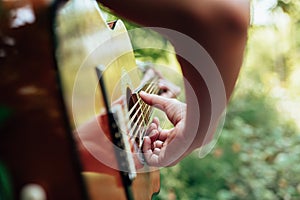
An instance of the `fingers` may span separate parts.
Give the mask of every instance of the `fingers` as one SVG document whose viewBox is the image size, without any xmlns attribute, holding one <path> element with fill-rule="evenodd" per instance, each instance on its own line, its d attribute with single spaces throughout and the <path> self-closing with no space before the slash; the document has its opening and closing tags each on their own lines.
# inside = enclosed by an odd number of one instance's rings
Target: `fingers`
<svg viewBox="0 0 300 200">
<path fill-rule="evenodd" d="M 159 120 L 156 118 L 154 118 L 152 123 L 149 126 L 147 130 L 145 135 L 149 137 L 150 137 L 152 143 L 158 139 L 159 137 L 160 128 L 159 125 Z"/>
<path fill-rule="evenodd" d="M 146 153 L 152 150 L 151 146 L 152 146 L 150 137 L 146 136 L 144 137 L 143 146 L 143 152 Z"/>
<path fill-rule="evenodd" d="M 158 129 L 158 125 L 157 124 L 152 122 L 149 126 L 146 131 L 146 135 L 149 136 L 151 136 L 155 134 L 156 131 L 157 133 Z"/>
<path fill-rule="evenodd" d="M 143 143 L 143 152 L 148 152 L 149 150 L 153 151 L 153 153 L 157 152 L 163 147 L 164 141 L 157 140 L 153 141 L 152 140 L 150 137 L 146 136 L 145 137 Z"/>
<path fill-rule="evenodd" d="M 160 122 L 158 118 L 156 117 L 154 117 L 148 129 L 150 128 L 151 130 L 155 128 L 156 129 L 158 130 L 160 127 Z"/>
<path fill-rule="evenodd" d="M 164 97 L 152 94 L 150 94 L 146 93 L 142 91 L 139 94 L 143 101 L 149 105 L 153 106 L 165 112 L 169 120 L 175 125 L 185 117 L 186 111 L 186 104 L 183 103 L 178 101 L 179 100 Z"/>
<path fill-rule="evenodd" d="M 143 148 L 144 156 L 148 164 L 152 166 L 158 166 L 159 164 L 159 158 L 161 151 L 161 149 L 156 147 L 157 148 L 151 148 L 152 144 L 151 145 L 151 140 L 147 135 L 144 139 Z"/>
<path fill-rule="evenodd" d="M 180 108 L 174 105 L 177 104 L 177 100 L 160 96 L 158 95 L 153 94 L 149 94 L 143 91 L 139 92 L 140 96 L 144 102 L 151 106 L 153 106 L 165 112 L 169 118 L 169 115 L 173 115 L 173 112 L 176 112 L 177 108 Z M 171 107 L 174 107 L 175 109 L 170 110 Z"/>
<path fill-rule="evenodd" d="M 165 142 L 165 141 L 168 137 L 169 131 L 167 130 L 161 130 L 159 133 L 159 135 L 157 139 L 161 141 Z"/>
<path fill-rule="evenodd" d="M 163 141 L 158 140 L 154 142 L 153 145 L 154 149 L 159 149 L 163 147 Z"/>
<path fill-rule="evenodd" d="M 158 156 L 159 156 L 161 149 L 159 148 L 154 148 L 153 153 L 154 154 Z"/>
<path fill-rule="evenodd" d="M 164 131 L 160 132 L 159 137 L 154 142 L 149 136 L 145 136 L 143 145 L 142 150 L 144 154 L 144 157 L 148 165 L 155 166 L 155 167 L 170 166 L 176 163 L 174 157 L 169 153 L 174 151 L 174 145 L 171 145 L 172 142 L 175 136 L 175 134 L 169 131 Z M 180 149 L 180 146 L 179 149 L 176 145 L 175 150 Z M 170 156 L 165 156 L 168 155 Z"/>
<path fill-rule="evenodd" d="M 170 151 L 169 145 L 173 140 L 177 134 L 176 134 L 178 130 L 180 130 L 181 126 L 184 122 L 184 118 L 186 113 L 186 104 L 180 102 L 174 99 L 166 98 L 158 95 L 148 94 L 144 92 L 140 92 L 140 96 L 144 102 L 150 105 L 160 109 L 165 112 L 168 118 L 173 124 L 175 128 L 168 130 L 159 130 L 159 122 L 157 119 L 153 120 L 149 130 L 149 134 L 144 139 L 143 148 L 144 156 L 148 164 L 154 166 L 166 166 L 170 164 L 169 160 L 173 158 L 166 157 L 167 153 L 174 150 L 172 147 Z"/>
<path fill-rule="evenodd" d="M 145 102 L 149 105 L 154 106 L 159 106 L 158 108 L 164 111 L 165 110 L 169 99 L 157 95 L 149 94 L 143 91 L 142 90 L 139 94 L 140 96 L 143 100 Z"/>
</svg>

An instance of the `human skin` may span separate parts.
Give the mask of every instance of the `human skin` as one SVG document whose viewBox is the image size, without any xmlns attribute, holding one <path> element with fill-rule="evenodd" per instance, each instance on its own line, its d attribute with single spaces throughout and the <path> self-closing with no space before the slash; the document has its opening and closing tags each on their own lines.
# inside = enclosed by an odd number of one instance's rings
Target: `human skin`
<svg viewBox="0 0 300 200">
<path fill-rule="evenodd" d="M 176 137 L 172 136 L 172 146 L 170 142 L 158 155 L 159 159 L 151 164 L 162 166 L 168 166 L 176 164 L 184 157 L 194 150 L 202 146 L 206 135 L 213 135 L 215 129 L 210 127 L 216 127 L 218 123 L 219 118 L 223 112 L 232 93 L 242 64 L 247 37 L 247 33 L 249 22 L 249 2 L 246 0 L 189 0 L 182 1 L 178 0 L 163 0 L 159 1 L 139 0 L 128 0 L 124 1 L 110 0 L 99 0 L 99 2 L 110 8 L 115 13 L 127 19 L 146 27 L 161 27 L 179 32 L 193 39 L 204 48 L 212 59 L 214 64 L 204 66 L 208 68 L 213 68 L 215 64 L 220 74 L 224 85 L 225 103 L 212 112 L 212 101 L 209 89 L 210 86 L 206 84 L 205 78 L 200 75 L 193 65 L 181 56 L 178 56 L 178 60 L 181 66 L 183 74 L 185 78 L 187 111 L 184 119 L 184 126 L 181 130 L 176 132 Z M 179 41 L 171 34 L 162 31 L 161 33 L 170 40 L 177 52 L 184 48 L 184 44 Z M 199 110 L 201 117 L 195 117 L 195 110 Z M 179 148 L 180 144 L 188 144 L 187 148 Z M 196 130 L 190 130 L 197 124 Z M 203 59 L 199 51 L 199 59 Z M 191 136 L 192 132 L 196 132 L 195 136 Z M 176 157 L 171 155 L 176 153 Z M 192 142 L 188 141 L 192 138 Z"/>
</svg>

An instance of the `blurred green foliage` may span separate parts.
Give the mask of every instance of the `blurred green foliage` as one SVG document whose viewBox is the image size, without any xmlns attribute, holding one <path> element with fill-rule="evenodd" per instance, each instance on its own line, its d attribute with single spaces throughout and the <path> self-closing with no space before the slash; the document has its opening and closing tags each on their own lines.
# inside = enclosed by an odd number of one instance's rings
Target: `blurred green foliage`
<svg viewBox="0 0 300 200">
<path fill-rule="evenodd" d="M 11 183 L 10 176 L 7 169 L 0 160 L 0 200 L 12 200 L 13 198 L 13 192 Z"/>
<path fill-rule="evenodd" d="M 217 144 L 211 153 L 201 160 L 196 151 L 174 167 L 161 169 L 162 185 L 160 194 L 154 198 L 158 200 L 240 200 L 295 200 L 300 199 L 300 134 L 298 122 L 300 118 L 300 78 L 300 51 L 300 11 L 300 1 L 292 1 L 278 0 L 277 4 L 271 8 L 274 19 L 273 23 L 258 26 L 254 24 L 250 28 L 245 60 L 235 92 L 228 107 L 226 121 Z"/>
<path fill-rule="evenodd" d="M 9 108 L 5 106 L 1 105 L 0 106 L 0 128 L 4 123 L 12 114 L 12 110 Z"/>
</svg>

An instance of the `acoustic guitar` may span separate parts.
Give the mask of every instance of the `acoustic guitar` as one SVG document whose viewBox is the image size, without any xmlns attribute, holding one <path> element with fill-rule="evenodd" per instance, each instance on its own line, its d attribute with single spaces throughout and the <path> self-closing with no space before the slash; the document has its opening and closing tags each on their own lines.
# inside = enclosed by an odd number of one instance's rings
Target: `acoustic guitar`
<svg viewBox="0 0 300 200">
<path fill-rule="evenodd" d="M 130 40 L 124 25 L 120 20 L 108 23 L 104 20 L 103 15 L 95 1 L 84 0 L 73 0 L 62 6 L 57 15 L 57 47 L 58 65 L 62 79 L 64 94 L 75 136 L 77 141 L 83 167 L 83 173 L 91 199 L 135 199 L 142 200 L 151 199 L 153 195 L 159 191 L 160 185 L 160 177 L 158 169 L 148 166 L 143 159 L 141 151 L 144 137 L 151 119 L 152 108 L 143 103 L 138 94 L 142 90 L 151 93 L 159 94 L 161 92 L 157 84 L 159 77 L 155 72 L 143 74 L 137 66 Z"/>
<path fill-rule="evenodd" d="M 146 129 L 151 119 L 151 109 L 139 101 L 138 92 L 142 90 L 154 93 L 159 92 L 156 85 L 157 76 L 143 78 L 141 71 L 136 69 L 136 63 L 129 38 L 121 20 L 107 24 L 103 19 L 96 3 L 88 0 L 61 1 L 31 0 L 25 1 L 17 0 L 15 1 L 1 1 L 0 6 L 0 87 L 1 91 L 0 104 L 0 199 L 27 199 L 38 193 L 41 198 L 53 200 L 68 199 L 151 199 L 154 193 L 158 193 L 160 185 L 159 171 L 146 165 L 142 157 L 138 158 Z M 84 126 L 95 122 L 100 125 L 104 140 L 99 140 L 98 135 L 90 140 L 90 135 L 80 132 Z M 117 146 L 126 152 L 125 159 L 116 159 L 120 155 L 114 151 L 114 146 L 119 144 L 114 138 L 118 132 L 122 132 L 124 145 Z M 120 104 L 120 99 L 123 95 L 128 100 Z M 95 152 L 89 146 L 96 144 Z M 125 170 L 121 167 L 123 160 L 126 165 Z M 96 67 L 102 70 L 97 76 Z M 113 124 L 122 125 L 115 129 Z M 123 132 L 126 128 L 127 137 Z M 102 95 L 105 90 L 108 95 Z"/>
</svg>

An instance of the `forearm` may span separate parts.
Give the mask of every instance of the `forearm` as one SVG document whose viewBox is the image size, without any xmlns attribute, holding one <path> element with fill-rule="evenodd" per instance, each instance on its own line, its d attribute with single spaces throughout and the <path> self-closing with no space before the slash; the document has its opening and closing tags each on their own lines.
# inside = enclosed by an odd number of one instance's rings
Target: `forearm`
<svg viewBox="0 0 300 200">
<path fill-rule="evenodd" d="M 160 1 L 142 0 L 128 0 L 124 1 L 110 0 L 99 0 L 104 4 L 123 17 L 145 26 L 157 27 L 161 27 L 177 31 L 193 39 L 196 43 L 201 45 L 212 59 L 214 63 L 207 64 L 197 52 L 191 47 L 186 45 L 185 41 L 180 41 L 173 35 L 166 33 L 164 34 L 173 44 L 177 53 L 183 53 L 194 55 L 196 65 L 182 55 L 178 57 L 185 78 L 186 100 L 188 105 L 186 122 L 185 135 L 188 135 L 188 140 L 192 139 L 193 141 L 187 153 L 201 146 L 204 141 L 205 135 L 212 134 L 225 107 L 231 95 L 237 79 L 243 58 L 247 35 L 247 30 L 249 22 L 249 2 L 246 0 L 189 0 L 182 1 L 176 0 L 164 0 Z M 224 89 L 224 99 L 225 103 L 221 105 L 215 105 L 213 99 L 210 88 L 215 86 L 212 84 L 208 84 L 207 80 L 214 80 L 214 76 L 206 77 L 197 71 L 197 67 L 211 69 L 216 67 L 219 73 L 221 79 Z"/>
<path fill-rule="evenodd" d="M 204 47 L 214 62 L 209 64 L 203 58 L 199 53 L 198 62 L 200 66 L 196 66 L 179 57 L 179 61 L 181 65 L 184 76 L 187 80 L 185 89 L 189 84 L 193 88 L 186 90 L 187 112 L 187 120 L 185 133 L 190 134 L 194 137 L 193 142 L 188 150 L 190 152 L 204 144 L 204 139 L 208 134 L 208 138 L 212 138 L 218 124 L 221 116 L 233 91 L 242 64 L 247 37 L 247 30 L 249 22 L 249 4 L 244 4 L 238 11 L 239 6 L 231 1 L 222 1 L 229 4 L 220 6 L 218 9 L 223 8 L 223 14 L 217 15 L 212 22 L 209 19 L 209 23 L 198 26 L 194 26 L 194 33 L 189 34 Z M 219 72 L 220 77 L 211 74 L 207 77 L 207 75 L 198 73 L 197 68 L 204 68 L 211 69 L 216 67 Z M 200 119 L 198 124 L 196 135 L 191 130 L 197 117 L 195 111 L 198 109 L 200 113 Z M 223 83 L 224 91 L 218 86 L 218 81 L 219 77 Z M 223 97 L 219 95 L 224 92 L 225 97 L 225 102 L 221 102 Z M 181 45 L 174 44 L 175 48 L 180 48 Z M 211 1 L 215 3 L 222 3 L 219 1 Z M 228 16 L 222 18 L 227 12 Z M 233 13 L 228 13 L 231 9 Z M 204 27 L 207 27 L 203 30 L 200 30 Z M 193 94 L 196 99 L 193 99 Z"/>
<path fill-rule="evenodd" d="M 174 21 L 174 16 L 178 16 L 182 12 L 182 8 L 180 8 L 180 4 L 182 4 L 180 0 L 169 0 L 157 1 L 145 0 L 147 1 L 141 0 L 128 0 L 124 1 L 114 0 L 97 0 L 116 14 L 129 20 L 144 26 L 155 27 L 161 27 L 174 29 L 173 25 L 175 25 L 175 22 L 171 23 L 170 22 Z M 176 24 L 183 24 L 176 20 Z"/>
<path fill-rule="evenodd" d="M 237 78 L 242 61 L 244 48 L 247 35 L 247 29 L 249 22 L 249 4 L 247 0 L 187 0 L 183 1 L 177 0 L 164 0 L 160 1 L 140 0 L 128 0 L 124 1 L 110 0 L 98 0 L 102 3 L 110 8 L 116 13 L 130 20 L 145 26 L 160 27 L 178 31 L 194 39 L 198 43 L 205 48 L 217 66 L 221 74 L 224 81 L 227 97 L 231 94 Z M 181 49 L 183 45 L 174 38 L 174 36 L 165 32 L 166 36 L 174 45 L 177 51 Z M 190 79 L 189 74 L 194 66 L 185 64 L 180 61 L 185 78 Z"/>
</svg>

